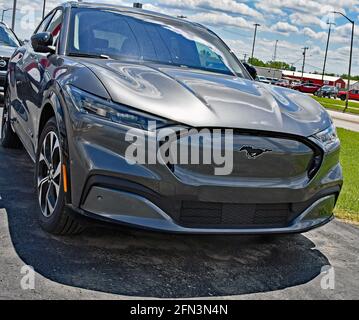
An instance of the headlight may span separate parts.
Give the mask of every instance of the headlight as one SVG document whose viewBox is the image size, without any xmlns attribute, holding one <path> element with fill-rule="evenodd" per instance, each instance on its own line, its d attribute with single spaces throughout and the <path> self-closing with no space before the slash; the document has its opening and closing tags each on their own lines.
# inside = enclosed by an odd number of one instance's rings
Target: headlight
<svg viewBox="0 0 359 320">
<path fill-rule="evenodd" d="M 330 127 L 314 135 L 313 136 L 313 137 L 325 151 L 329 150 L 334 146 L 339 144 L 339 139 L 334 125 L 333 123 Z"/>
<path fill-rule="evenodd" d="M 86 114 L 90 114 L 109 121 L 131 127 L 149 131 L 153 131 L 155 123 L 157 129 L 167 126 L 174 123 L 168 120 L 138 111 L 126 106 L 115 103 L 96 96 L 79 89 L 73 86 L 69 85 L 65 87 L 68 94 L 69 94 L 74 105 L 77 109 L 79 111 Z"/>
</svg>

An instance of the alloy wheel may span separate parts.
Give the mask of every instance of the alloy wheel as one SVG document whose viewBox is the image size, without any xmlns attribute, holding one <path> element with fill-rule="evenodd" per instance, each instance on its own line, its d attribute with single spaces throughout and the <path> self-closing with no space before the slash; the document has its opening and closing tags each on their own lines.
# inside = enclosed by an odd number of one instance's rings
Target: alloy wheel
<svg viewBox="0 0 359 320">
<path fill-rule="evenodd" d="M 54 131 L 50 131 L 44 138 L 41 148 L 38 163 L 38 170 L 37 183 L 39 203 L 42 213 L 45 217 L 50 217 L 54 211 L 59 197 L 61 181 L 61 175 L 62 157 L 60 145 L 58 137 Z"/>
</svg>

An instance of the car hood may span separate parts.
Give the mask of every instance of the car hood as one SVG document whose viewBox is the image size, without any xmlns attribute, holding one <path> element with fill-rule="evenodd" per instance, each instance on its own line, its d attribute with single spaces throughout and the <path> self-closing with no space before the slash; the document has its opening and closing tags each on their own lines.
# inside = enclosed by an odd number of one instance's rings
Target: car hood
<svg viewBox="0 0 359 320">
<path fill-rule="evenodd" d="M 2 45 L 0 45 L 0 57 L 5 57 L 9 58 L 11 57 L 13 53 L 16 49 L 15 47 L 6 46 Z"/>
<path fill-rule="evenodd" d="M 177 67 L 169 67 L 161 65 L 124 63 L 112 60 L 82 59 L 80 61 L 93 71 L 104 85 L 114 102 L 124 104 L 172 120 L 195 127 L 214 127 L 248 129 L 287 133 L 304 136 L 309 136 L 330 126 L 331 120 L 327 112 L 314 100 L 308 96 L 286 88 L 273 86 L 237 77 L 230 76 Z"/>
</svg>

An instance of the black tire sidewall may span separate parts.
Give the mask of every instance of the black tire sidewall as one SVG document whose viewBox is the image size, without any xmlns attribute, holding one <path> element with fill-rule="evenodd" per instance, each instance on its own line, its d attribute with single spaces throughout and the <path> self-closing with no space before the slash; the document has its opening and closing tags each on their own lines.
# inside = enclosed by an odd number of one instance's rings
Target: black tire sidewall
<svg viewBox="0 0 359 320">
<path fill-rule="evenodd" d="M 10 123 L 10 111 L 8 106 L 6 106 L 6 102 L 8 93 L 8 91 L 7 89 L 4 95 L 3 111 L 2 115 L 1 120 L 2 127 L 1 125 L 1 144 L 8 142 L 6 141 L 12 138 L 8 135 L 14 134 L 12 131 L 12 129 Z M 7 110 L 8 118 L 8 119 L 4 124 L 4 118 L 5 110 Z"/>
<path fill-rule="evenodd" d="M 37 185 L 37 180 L 39 165 L 38 167 L 39 162 L 39 158 L 42 144 L 47 134 L 52 131 L 55 132 L 58 138 L 60 137 L 57 125 L 55 118 L 51 118 L 46 124 L 40 136 L 38 148 L 36 155 L 35 174 L 35 186 L 36 190 L 37 202 L 39 207 L 38 214 L 38 218 L 41 226 L 46 230 L 50 232 L 54 232 L 60 223 L 63 218 L 64 209 L 65 205 L 65 197 L 63 189 L 63 179 L 61 174 L 60 185 L 60 189 L 58 199 L 53 212 L 49 217 L 44 216 L 40 207 L 39 201 L 38 199 L 39 197 Z M 62 154 L 62 150 L 60 147 L 60 151 Z M 63 153 L 62 158 L 63 160 Z"/>
</svg>

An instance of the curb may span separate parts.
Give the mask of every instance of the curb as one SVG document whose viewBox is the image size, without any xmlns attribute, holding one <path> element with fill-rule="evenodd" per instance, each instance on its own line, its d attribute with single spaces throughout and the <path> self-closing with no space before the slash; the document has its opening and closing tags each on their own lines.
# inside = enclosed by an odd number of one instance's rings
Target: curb
<svg viewBox="0 0 359 320">
<path fill-rule="evenodd" d="M 335 119 L 342 120 L 354 123 L 359 124 L 359 116 L 355 115 L 347 114 L 341 112 L 329 110 L 327 108 L 327 110 L 331 117 Z"/>
</svg>

